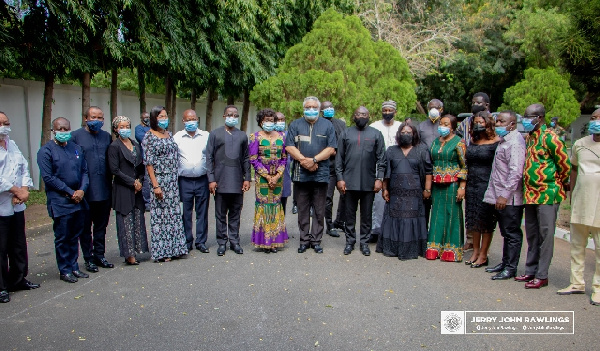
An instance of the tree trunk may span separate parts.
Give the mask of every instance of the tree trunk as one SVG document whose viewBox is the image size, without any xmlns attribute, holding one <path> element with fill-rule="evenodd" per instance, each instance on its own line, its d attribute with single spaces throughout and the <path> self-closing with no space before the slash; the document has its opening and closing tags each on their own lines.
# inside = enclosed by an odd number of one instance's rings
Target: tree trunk
<svg viewBox="0 0 600 351">
<path fill-rule="evenodd" d="M 171 95 L 172 91 L 171 86 L 171 79 L 170 74 L 167 74 L 165 78 L 165 108 L 168 115 L 171 116 L 171 106 L 172 100 Z"/>
<path fill-rule="evenodd" d="M 207 89 L 206 113 L 205 130 L 210 132 L 212 127 L 213 103 L 217 98 L 217 95 L 213 88 L 211 87 Z"/>
<path fill-rule="evenodd" d="M 137 70 L 138 76 L 138 84 L 139 94 L 140 110 L 140 114 L 144 112 L 146 112 L 146 93 L 145 74 L 143 68 L 139 65 Z"/>
<path fill-rule="evenodd" d="M 427 114 L 429 112 L 425 111 L 425 110 L 419 100 L 418 102 L 417 100 L 416 104 L 416 108 L 419 113 L 423 114 Z"/>
<path fill-rule="evenodd" d="M 45 145 L 51 138 L 51 131 L 53 94 L 54 74 L 49 71 L 45 77 L 44 96 L 43 101 L 42 124 L 42 133 L 40 146 Z M 43 191 L 45 187 L 42 179 L 40 179 L 40 191 Z"/>
<path fill-rule="evenodd" d="M 82 113 L 81 126 L 84 126 L 86 122 L 85 121 L 85 114 L 88 109 L 89 109 L 90 105 L 90 92 L 91 74 L 88 72 L 84 73 L 83 72 L 82 83 Z"/>
<path fill-rule="evenodd" d="M 242 115 L 241 126 L 241 130 L 245 132 L 247 131 L 248 120 L 248 116 L 250 104 L 249 97 L 249 90 L 244 88 L 243 93 L 243 98 Z"/>
<path fill-rule="evenodd" d="M 231 95 L 227 97 L 227 105 L 233 105 L 235 104 L 235 100 L 234 96 L 231 96 Z"/>
<path fill-rule="evenodd" d="M 175 129 L 176 119 L 177 121 L 177 106 L 176 102 L 177 100 L 177 93 L 175 84 L 173 80 L 171 80 L 171 89 L 172 93 L 171 96 L 172 98 L 171 103 L 171 107 L 172 111 L 170 115 L 171 117 L 171 122 L 169 125 L 169 130 L 173 133 Z"/>
<path fill-rule="evenodd" d="M 196 101 L 197 99 L 196 94 L 196 90 L 197 89 L 193 88 L 191 90 L 191 97 L 190 99 L 191 101 L 190 105 L 190 109 L 194 110 L 195 112 L 196 106 Z"/>
<path fill-rule="evenodd" d="M 111 80 L 110 103 L 110 115 L 108 120 L 109 124 L 109 126 L 112 126 L 112 121 L 117 115 L 117 87 L 118 89 L 117 82 L 118 79 L 117 74 L 118 73 L 117 69 L 112 69 L 111 72 Z"/>
</svg>

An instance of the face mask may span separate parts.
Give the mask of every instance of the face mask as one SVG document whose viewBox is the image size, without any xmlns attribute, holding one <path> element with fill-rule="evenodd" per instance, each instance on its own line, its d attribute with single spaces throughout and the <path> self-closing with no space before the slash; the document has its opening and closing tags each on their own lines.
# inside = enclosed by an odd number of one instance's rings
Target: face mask
<svg viewBox="0 0 600 351">
<path fill-rule="evenodd" d="M 362 130 L 363 129 L 364 129 L 367 124 L 369 120 L 368 118 L 355 118 L 354 121 L 358 129 Z"/>
<path fill-rule="evenodd" d="M 588 130 L 590 133 L 591 134 L 600 134 L 600 120 L 592 120 L 594 121 L 590 121 L 588 126 Z"/>
<path fill-rule="evenodd" d="M 319 112 L 316 108 L 310 108 L 304 110 L 304 116 L 307 121 L 314 121 L 318 118 Z"/>
<path fill-rule="evenodd" d="M 437 120 L 440 116 L 440 111 L 436 108 L 432 108 L 431 110 L 430 108 L 428 115 L 429 119 L 433 122 L 437 121 Z"/>
<path fill-rule="evenodd" d="M 555 127 L 556 125 L 556 123 L 555 122 L 551 122 L 550 125 L 551 127 Z"/>
<path fill-rule="evenodd" d="M 390 121 L 394 118 L 394 113 L 382 113 L 382 116 L 384 120 L 389 122 Z"/>
<path fill-rule="evenodd" d="M 150 119 L 148 118 L 144 118 L 143 120 L 143 124 L 147 126 L 149 125 L 150 121 Z"/>
<path fill-rule="evenodd" d="M 323 116 L 326 118 L 330 118 L 334 117 L 335 113 L 335 111 L 333 107 L 330 107 L 323 110 Z"/>
<path fill-rule="evenodd" d="M 71 131 L 55 131 L 55 138 L 58 142 L 63 143 L 69 141 L 71 138 Z"/>
<path fill-rule="evenodd" d="M 501 127 L 495 127 L 495 133 L 502 137 L 506 136 L 506 135 L 510 132 L 505 129 L 508 127 L 503 126 Z"/>
<path fill-rule="evenodd" d="M 438 130 L 439 134 L 443 137 L 447 136 L 450 132 L 450 128 L 448 127 L 442 126 L 438 126 Z"/>
<path fill-rule="evenodd" d="M 121 138 L 126 139 L 130 137 L 131 135 L 131 129 L 120 129 L 118 132 Z"/>
<path fill-rule="evenodd" d="M 189 132 L 193 132 L 197 130 L 198 125 L 198 121 L 188 121 L 184 123 L 185 129 L 185 130 Z"/>
<path fill-rule="evenodd" d="M 158 127 L 160 127 L 162 129 L 167 129 L 167 128 L 169 124 L 169 119 L 161 119 L 159 120 L 158 121 Z"/>
<path fill-rule="evenodd" d="M 89 130 L 93 132 L 97 132 L 97 131 L 101 130 L 102 126 L 103 126 L 104 122 L 100 120 L 91 120 L 86 122 Z"/>
<path fill-rule="evenodd" d="M 0 137 L 2 137 L 6 136 L 11 132 L 11 128 L 8 126 L 3 126 L 5 125 L 1 126 L 0 127 Z"/>
<path fill-rule="evenodd" d="M 285 131 L 285 128 L 286 124 L 283 120 L 282 122 L 276 122 L 275 126 L 275 130 L 281 132 Z"/>
<path fill-rule="evenodd" d="M 229 127 L 233 127 L 238 124 L 238 122 L 239 118 L 233 117 L 229 117 L 228 115 L 225 119 L 225 125 Z"/>
<path fill-rule="evenodd" d="M 473 127 L 473 132 L 476 133 L 480 133 L 485 131 L 487 127 L 477 124 Z"/>
<path fill-rule="evenodd" d="M 413 137 L 412 134 L 400 134 L 398 141 L 399 145 L 402 146 L 408 146 L 412 144 Z"/>
<path fill-rule="evenodd" d="M 273 131 L 275 127 L 275 123 L 273 122 L 263 122 L 262 127 L 265 132 L 269 132 Z"/>
<path fill-rule="evenodd" d="M 525 118 L 522 120 L 522 124 L 525 132 L 529 132 L 533 131 L 537 123 L 534 124 L 532 123 L 533 119 L 531 118 Z"/>
</svg>

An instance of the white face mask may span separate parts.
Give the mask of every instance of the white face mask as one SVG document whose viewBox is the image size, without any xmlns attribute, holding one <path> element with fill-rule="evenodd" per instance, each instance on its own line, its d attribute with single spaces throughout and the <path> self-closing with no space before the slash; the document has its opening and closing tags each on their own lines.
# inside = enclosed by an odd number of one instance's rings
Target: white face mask
<svg viewBox="0 0 600 351">
<path fill-rule="evenodd" d="M 0 126 L 0 139 L 4 140 L 3 139 L 11 132 L 11 130 L 10 126 L 6 126 L 2 125 L 4 126 Z"/>
</svg>

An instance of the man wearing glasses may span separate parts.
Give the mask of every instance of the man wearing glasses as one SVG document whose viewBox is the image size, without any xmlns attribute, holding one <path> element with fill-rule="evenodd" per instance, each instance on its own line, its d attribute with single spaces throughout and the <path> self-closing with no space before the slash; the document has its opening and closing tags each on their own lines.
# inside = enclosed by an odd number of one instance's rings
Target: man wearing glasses
<svg viewBox="0 0 600 351">
<path fill-rule="evenodd" d="M 524 189 L 525 219 L 526 238 L 528 245 L 525 274 L 515 277 L 516 281 L 526 282 L 525 289 L 537 289 L 548 285 L 548 271 L 553 256 L 555 225 L 560 202 L 566 199 L 566 191 L 569 191 L 569 185 L 570 161 L 564 144 L 556 134 L 545 125 L 545 107 L 540 104 L 533 104 L 526 108 L 523 120 L 523 127 L 528 134 L 526 142 L 526 154 L 523 179 Z"/>
</svg>

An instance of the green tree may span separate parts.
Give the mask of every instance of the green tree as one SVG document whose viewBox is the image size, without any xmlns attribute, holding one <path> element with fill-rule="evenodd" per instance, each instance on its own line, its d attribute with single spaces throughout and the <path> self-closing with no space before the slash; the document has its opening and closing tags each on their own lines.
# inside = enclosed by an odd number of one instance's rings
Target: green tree
<svg viewBox="0 0 600 351">
<path fill-rule="evenodd" d="M 361 105 L 367 106 L 373 119 L 377 119 L 381 104 L 384 100 L 393 99 L 398 103 L 398 117 L 402 118 L 413 109 L 416 100 L 415 83 L 411 76 L 406 62 L 390 44 L 380 41 L 373 41 L 368 30 L 364 27 L 357 16 L 344 16 L 331 8 L 322 14 L 314 24 L 313 29 L 305 35 L 301 42 L 289 49 L 276 74 L 255 87 L 249 97 L 259 108 L 270 107 L 282 112 L 291 120 L 301 115 L 303 99 L 309 95 L 315 95 L 322 101 L 332 101 L 339 116 L 349 118 L 354 110 Z"/>
<path fill-rule="evenodd" d="M 525 75 L 524 79 L 506 90 L 504 94 L 504 104 L 499 108 L 502 110 L 508 109 L 513 110 L 519 113 L 523 113 L 528 106 L 535 103 L 542 103 L 546 110 L 546 122 L 549 123 L 552 117 L 559 117 L 559 122 L 564 128 L 580 116 L 579 102 L 575 99 L 574 91 L 570 87 L 568 78 L 560 74 L 553 68 L 542 69 L 530 68 L 525 71 Z"/>
</svg>

